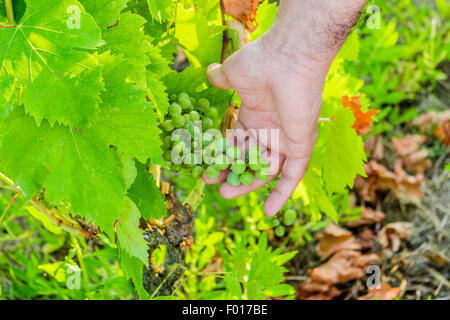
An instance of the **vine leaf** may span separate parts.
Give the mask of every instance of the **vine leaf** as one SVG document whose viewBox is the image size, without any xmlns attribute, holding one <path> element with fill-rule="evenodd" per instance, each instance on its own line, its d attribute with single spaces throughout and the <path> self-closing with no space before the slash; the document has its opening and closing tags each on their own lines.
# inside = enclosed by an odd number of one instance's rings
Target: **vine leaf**
<svg viewBox="0 0 450 320">
<path fill-rule="evenodd" d="M 50 202 L 55 203 L 66 201 L 71 204 L 74 214 L 79 215 L 93 222 L 114 239 L 114 222 L 120 215 L 124 208 L 125 186 L 120 168 L 121 164 L 110 147 L 89 129 L 77 130 L 60 125 L 50 126 L 48 122 L 44 120 L 38 128 L 32 117 L 26 114 L 22 108 L 17 108 L 2 122 L 2 129 L 8 128 L 7 133 L 1 137 L 0 156 L 1 170 L 20 186 L 29 199 L 43 186 Z"/>
<path fill-rule="evenodd" d="M 340 107 L 336 111 L 334 118 L 329 124 L 327 141 L 323 149 L 323 154 L 318 157 L 323 169 L 323 178 L 326 183 L 326 190 L 330 193 L 343 191 L 346 186 L 353 187 L 354 179 L 357 174 L 365 176 L 363 164 L 366 159 L 362 138 L 358 136 L 354 130 L 350 129 L 355 120 L 350 110 Z"/>
<path fill-rule="evenodd" d="M 152 218 L 156 219 L 166 215 L 167 211 L 164 199 L 153 178 L 146 170 L 146 166 L 136 161 L 137 175 L 134 183 L 128 191 L 129 198 L 132 199 L 137 206 L 144 219 Z"/>
<path fill-rule="evenodd" d="M 27 112 L 34 116 L 38 124 L 46 117 L 51 125 L 58 122 L 76 127 L 80 127 L 97 113 L 100 101 L 99 94 L 103 88 L 100 64 L 88 53 L 77 49 L 96 49 L 103 44 L 100 31 L 93 18 L 85 12 L 80 3 L 74 0 L 50 0 L 46 1 L 34 0 L 26 0 L 27 8 L 19 24 L 14 28 L 3 29 L 0 33 L 0 78 L 9 79 L 9 85 L 15 79 L 19 79 L 19 84 L 22 88 L 22 101 Z M 79 15 L 72 17 L 68 7 L 79 11 Z M 79 20 L 79 28 L 70 24 L 71 19 Z"/>
<path fill-rule="evenodd" d="M 141 215 L 138 209 L 134 203 L 130 199 L 126 198 L 125 203 L 125 209 L 121 215 L 118 221 L 116 229 L 119 246 L 129 254 L 130 256 L 138 258 L 141 261 L 146 265 L 148 265 L 147 253 L 148 247 L 146 242 L 143 237 L 142 233 L 139 227 L 139 220 Z"/>
<path fill-rule="evenodd" d="M 162 163 L 162 156 L 161 141 L 159 135 L 162 133 L 158 127 L 158 121 L 156 113 L 154 112 L 152 104 L 146 101 L 146 91 L 134 84 L 127 81 L 128 70 L 127 65 L 122 63 L 121 57 L 111 55 L 107 53 L 99 57 L 104 67 L 105 86 L 106 90 L 102 94 L 103 105 L 97 119 L 92 125 L 92 130 L 100 137 L 109 144 L 118 147 L 119 151 L 123 152 L 136 158 L 142 162 L 146 162 L 151 156 L 154 163 Z"/>
<path fill-rule="evenodd" d="M 127 0 L 79 0 L 83 5 L 86 11 L 93 16 L 96 22 L 101 29 L 101 30 L 105 30 L 109 27 L 113 26 L 119 19 L 120 15 L 120 11 L 126 7 Z"/>
<path fill-rule="evenodd" d="M 244 23 L 246 29 L 252 32 L 257 28 L 257 24 L 252 23 L 255 21 L 259 3 L 263 0 L 224 0 L 225 13 L 233 17 L 234 18 L 239 20 Z"/>
</svg>

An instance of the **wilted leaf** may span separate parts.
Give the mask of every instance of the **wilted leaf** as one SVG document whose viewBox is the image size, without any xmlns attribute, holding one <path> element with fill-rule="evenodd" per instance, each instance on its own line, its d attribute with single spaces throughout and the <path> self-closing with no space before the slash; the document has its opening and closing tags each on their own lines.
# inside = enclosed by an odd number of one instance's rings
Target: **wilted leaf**
<svg viewBox="0 0 450 320">
<path fill-rule="evenodd" d="M 412 223 L 400 222 L 392 223 L 385 226 L 378 234 L 378 238 L 381 244 L 386 248 L 388 248 L 395 252 L 400 248 L 401 240 L 408 239 L 411 234 L 410 230 L 412 226 Z"/>
<path fill-rule="evenodd" d="M 347 226 L 352 227 L 356 227 L 364 225 L 368 225 L 380 222 L 384 220 L 385 219 L 385 215 L 383 212 L 371 209 L 372 208 L 362 207 L 362 209 L 361 218 L 355 221 L 351 221 L 346 223 Z"/>
<path fill-rule="evenodd" d="M 401 157 L 406 156 L 418 150 L 421 145 L 427 140 L 424 136 L 416 135 L 407 135 L 403 138 L 393 138 L 392 140 L 392 144 L 396 153 Z"/>
<path fill-rule="evenodd" d="M 421 115 L 415 119 L 410 123 L 409 122 L 409 126 L 417 126 L 422 133 L 427 133 L 431 130 L 433 126 L 445 121 L 449 121 L 450 119 L 450 110 L 448 110 L 441 113 L 438 113 L 434 111 L 431 111 L 427 113 Z"/>
<path fill-rule="evenodd" d="M 296 300 L 330 300 L 335 297 L 340 295 L 341 291 L 336 288 L 335 286 L 315 281 L 309 277 L 304 283 L 299 286 L 297 293 Z"/>
<path fill-rule="evenodd" d="M 440 123 L 439 127 L 436 128 L 434 132 L 435 137 L 439 139 L 444 145 L 449 146 L 450 146 L 450 120 L 445 120 Z"/>
<path fill-rule="evenodd" d="M 362 135 L 367 134 L 370 130 L 373 121 L 372 117 L 380 112 L 379 110 L 370 110 L 366 112 L 362 111 L 362 105 L 359 99 L 360 95 L 350 98 L 347 96 L 342 97 L 342 102 L 343 106 L 351 109 L 355 118 L 355 121 L 352 127 L 355 129 L 358 135 Z"/>
<path fill-rule="evenodd" d="M 231 16 L 234 18 L 243 22 L 247 30 L 251 32 L 255 30 L 258 24 L 254 23 L 256 18 L 256 14 L 259 4 L 262 0 L 224 0 L 225 12 L 226 14 Z"/>
<path fill-rule="evenodd" d="M 365 295 L 358 298 L 358 300 L 371 300 L 375 299 L 380 300 L 394 300 L 398 295 L 400 291 L 400 288 L 395 287 L 391 287 L 391 285 L 387 283 L 382 283 L 379 289 L 373 288 L 368 290 L 370 291 Z"/>
<path fill-rule="evenodd" d="M 324 231 L 320 236 L 321 240 L 318 245 L 318 248 L 321 255 L 321 260 L 325 260 L 331 255 L 341 250 L 348 249 L 360 250 L 361 246 L 350 231 L 343 229 L 330 222 Z"/>
</svg>

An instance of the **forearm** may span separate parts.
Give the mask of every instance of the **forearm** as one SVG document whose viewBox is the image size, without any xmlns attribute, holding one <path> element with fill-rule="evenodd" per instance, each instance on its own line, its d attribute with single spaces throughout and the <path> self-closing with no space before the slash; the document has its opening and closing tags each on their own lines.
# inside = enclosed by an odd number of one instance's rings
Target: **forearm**
<svg viewBox="0 0 450 320">
<path fill-rule="evenodd" d="M 358 19 L 361 11 L 365 3 L 365 0 L 281 0 L 278 16 L 276 21 L 270 30 L 265 36 L 263 41 L 274 53 L 283 55 L 294 62 L 299 59 L 304 58 L 308 58 L 326 64 L 330 64 L 336 55 Z"/>
</svg>

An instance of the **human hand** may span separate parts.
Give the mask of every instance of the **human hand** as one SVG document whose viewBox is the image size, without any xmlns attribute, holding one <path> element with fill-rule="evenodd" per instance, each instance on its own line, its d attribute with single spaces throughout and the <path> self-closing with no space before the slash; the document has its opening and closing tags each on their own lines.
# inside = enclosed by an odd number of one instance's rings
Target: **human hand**
<svg viewBox="0 0 450 320">
<path fill-rule="evenodd" d="M 210 66 L 208 70 L 209 81 L 218 88 L 236 90 L 242 102 L 238 121 L 234 128 L 243 130 L 258 129 L 278 130 L 279 136 L 278 142 L 270 139 L 259 139 L 258 143 L 269 150 L 271 160 L 270 179 L 264 182 L 257 179 L 251 186 L 232 187 L 226 184 L 221 185 L 220 192 L 224 198 L 234 198 L 255 190 L 281 174 L 279 181 L 266 202 L 264 209 L 267 215 L 273 216 L 280 211 L 306 173 L 307 167 L 318 133 L 318 122 L 322 101 L 323 85 L 331 63 L 350 30 L 351 26 L 343 39 L 328 46 L 327 39 L 320 39 L 316 42 L 314 37 L 310 34 L 291 41 L 287 34 L 292 24 L 287 28 L 278 25 L 260 39 L 247 45 L 227 59 L 223 65 L 215 64 Z M 204 177 L 205 182 L 212 184 L 225 182 L 227 173 L 225 170 L 217 180 L 212 181 Z M 328 48 L 315 52 L 315 47 L 326 47 Z M 258 139 L 249 131 L 249 139 Z M 308 28 L 308 23 L 304 24 L 303 28 Z M 310 11 L 316 9 L 309 7 Z"/>
</svg>

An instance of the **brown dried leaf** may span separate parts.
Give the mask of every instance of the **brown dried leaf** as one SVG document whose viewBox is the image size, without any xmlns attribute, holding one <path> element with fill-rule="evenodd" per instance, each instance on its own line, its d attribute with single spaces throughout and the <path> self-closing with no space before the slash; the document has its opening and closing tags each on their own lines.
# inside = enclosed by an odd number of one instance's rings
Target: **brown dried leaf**
<svg viewBox="0 0 450 320">
<path fill-rule="evenodd" d="M 358 298 L 358 300 L 371 300 L 375 299 L 382 300 L 393 300 L 398 297 L 400 290 L 400 288 L 395 287 L 391 287 L 391 285 L 387 283 L 382 283 L 379 289 L 374 288 L 370 289 L 368 293 Z"/>
<path fill-rule="evenodd" d="M 342 250 L 334 255 L 324 264 L 316 268 L 308 270 L 310 275 L 313 280 L 330 284 L 345 283 L 352 280 L 361 278 L 365 275 L 366 269 L 369 265 L 375 263 L 380 259 L 376 254 L 362 255 L 360 252 L 352 250 Z"/>
<path fill-rule="evenodd" d="M 253 32 L 257 28 L 257 24 L 254 22 L 256 18 L 257 9 L 259 4 L 262 0 L 224 0 L 225 13 L 242 22 L 245 26 L 248 31 Z"/>
<path fill-rule="evenodd" d="M 383 247 L 390 249 L 395 252 L 400 248 L 401 240 L 408 239 L 411 234 L 410 230 L 412 226 L 412 223 L 402 222 L 397 222 L 395 223 L 391 223 L 383 227 L 379 233 L 378 238 Z"/>
<path fill-rule="evenodd" d="M 432 111 L 421 115 L 410 123 L 409 126 L 418 126 L 421 132 L 423 133 L 427 133 L 431 130 L 433 126 L 445 121 L 449 121 L 450 119 L 450 110 L 446 110 L 445 112 L 439 113 Z"/>
<path fill-rule="evenodd" d="M 442 141 L 443 144 L 447 146 L 450 146 L 450 120 L 445 120 L 440 123 L 439 128 L 438 126 L 434 132 L 435 137 L 441 141 Z"/>
<path fill-rule="evenodd" d="M 361 246 L 350 231 L 343 229 L 330 222 L 326 228 L 320 236 L 321 240 L 318 245 L 318 250 L 321 255 L 321 260 L 325 260 L 331 255 L 341 250 L 348 249 L 360 250 Z"/>
<path fill-rule="evenodd" d="M 399 156 L 403 157 L 417 151 L 422 144 L 426 141 L 426 137 L 418 135 L 407 135 L 403 138 L 393 138 L 392 141 L 393 146 L 395 151 Z"/>
<path fill-rule="evenodd" d="M 343 96 L 342 101 L 342 106 L 350 108 L 355 118 L 355 121 L 352 127 L 356 131 L 358 135 L 363 135 L 369 133 L 372 125 L 372 121 L 373 121 L 372 117 L 380 112 L 379 110 L 369 110 L 365 112 L 362 111 L 362 105 L 360 101 L 360 95 L 355 96 L 350 99 L 348 96 Z"/>
<path fill-rule="evenodd" d="M 370 208 L 364 207 L 362 207 L 362 210 L 361 217 L 359 220 L 347 222 L 346 225 L 350 227 L 356 227 L 364 225 L 368 225 L 378 223 L 384 220 L 385 219 L 385 215 L 383 212 L 374 210 Z"/>
<path fill-rule="evenodd" d="M 299 285 L 296 298 L 298 300 L 330 300 L 335 297 L 340 295 L 341 291 L 334 286 L 327 284 L 315 281 L 309 277 L 303 284 Z"/>
<path fill-rule="evenodd" d="M 384 149 L 383 140 L 382 136 L 371 136 L 366 140 L 364 144 L 364 148 L 365 152 L 370 154 L 371 159 L 380 160 L 384 159 Z"/>
</svg>

